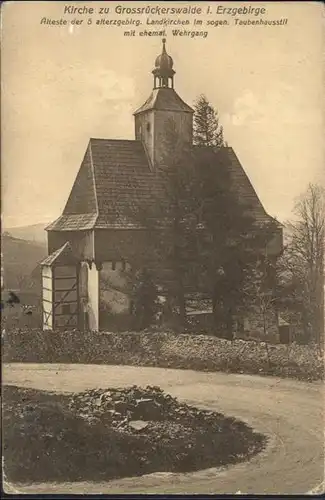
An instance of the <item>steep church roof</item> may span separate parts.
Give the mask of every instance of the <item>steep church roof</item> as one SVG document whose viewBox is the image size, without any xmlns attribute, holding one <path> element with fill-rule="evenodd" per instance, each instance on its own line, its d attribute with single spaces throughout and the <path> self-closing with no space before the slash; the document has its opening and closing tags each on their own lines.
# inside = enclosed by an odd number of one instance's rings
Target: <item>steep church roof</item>
<svg viewBox="0 0 325 500">
<path fill-rule="evenodd" d="M 52 231 L 66 231 L 98 229 L 135 229 L 140 227 L 134 217 L 132 207 L 140 206 L 144 209 L 157 201 L 162 192 L 162 181 L 158 174 L 152 171 L 142 143 L 140 141 L 128 140 L 91 139 L 65 208 L 62 215 L 46 229 Z M 270 217 L 265 211 L 249 179 L 232 148 L 224 147 L 217 151 L 210 150 L 211 155 L 215 156 L 216 169 L 221 161 L 227 166 L 233 186 L 240 200 L 249 205 L 252 213 L 257 221 L 268 221 Z M 199 158 L 205 148 L 194 146 L 193 151 L 194 155 Z"/>
<path fill-rule="evenodd" d="M 230 177 L 233 189 L 236 193 L 240 201 L 250 208 L 250 210 L 257 222 L 262 222 L 270 219 L 271 218 L 266 212 L 249 178 L 233 149 L 230 147 L 223 147 L 218 150 L 217 155 L 219 163 L 223 162 L 227 167 Z"/>
<path fill-rule="evenodd" d="M 136 228 L 137 224 L 132 216 L 132 206 L 141 204 L 144 208 L 156 199 L 160 184 L 156 174 L 152 173 L 142 142 L 132 140 L 119 140 L 91 139 L 65 208 L 62 215 L 57 220 L 47 227 L 47 230 L 60 231 L 86 230 L 94 228 L 106 228 L 115 229 Z"/>
<path fill-rule="evenodd" d="M 153 89 L 149 97 L 146 101 L 140 108 L 135 111 L 134 115 L 150 110 L 178 111 L 192 113 L 195 111 L 189 106 L 181 99 L 173 88 L 165 88 L 162 87 Z"/>
</svg>

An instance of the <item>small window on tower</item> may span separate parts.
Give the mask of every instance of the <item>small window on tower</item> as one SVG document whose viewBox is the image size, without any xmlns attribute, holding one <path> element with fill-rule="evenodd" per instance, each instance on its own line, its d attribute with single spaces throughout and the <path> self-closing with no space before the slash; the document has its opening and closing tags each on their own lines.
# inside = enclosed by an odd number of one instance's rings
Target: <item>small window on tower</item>
<svg viewBox="0 0 325 500">
<path fill-rule="evenodd" d="M 149 134 L 150 131 L 150 123 L 148 122 L 146 126 L 146 129 Z"/>
</svg>

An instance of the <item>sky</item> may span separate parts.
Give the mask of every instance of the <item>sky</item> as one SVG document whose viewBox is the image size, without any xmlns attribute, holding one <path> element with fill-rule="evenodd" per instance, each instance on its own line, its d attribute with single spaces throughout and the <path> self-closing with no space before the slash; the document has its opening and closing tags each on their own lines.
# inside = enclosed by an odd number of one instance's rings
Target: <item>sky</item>
<svg viewBox="0 0 325 500">
<path fill-rule="evenodd" d="M 133 112 L 148 98 L 153 86 L 152 70 L 156 56 L 161 52 L 161 36 L 142 37 L 138 35 L 139 30 L 160 28 L 145 25 L 147 19 L 177 19 L 174 15 L 124 15 L 114 12 L 117 5 L 125 7 L 167 6 L 172 7 L 199 6 L 204 10 L 209 5 L 213 14 L 185 15 L 178 17 L 193 23 L 194 18 L 203 20 L 204 26 L 184 28 L 197 31 L 208 31 L 208 37 L 173 36 L 171 28 L 167 28 L 167 51 L 174 58 L 175 90 L 190 106 L 202 92 L 218 111 L 227 142 L 235 151 L 268 213 L 283 222 L 291 217 L 295 200 L 311 181 L 324 184 L 325 176 L 323 87 L 324 83 L 324 10 L 321 2 L 251 2 L 252 7 L 266 8 L 263 15 L 218 15 L 214 12 L 218 6 L 229 8 L 249 6 L 249 2 L 177 2 L 15 2 L 2 4 L 2 89 L 1 131 L 2 137 L 2 218 L 5 228 L 55 220 L 62 212 L 90 138 L 134 139 Z M 144 23 L 140 28 L 96 25 L 96 19 L 119 20 L 135 19 Z M 288 20 L 286 25 L 268 26 L 235 25 L 234 19 Z M 64 14 L 64 6 L 93 7 L 96 14 Z M 66 19 L 67 25 L 60 26 L 40 24 L 43 17 L 53 20 Z M 227 20 L 228 25 L 208 28 L 204 24 L 210 20 Z M 124 36 L 125 29 L 136 29 L 136 37 Z M 111 9 L 107 15 L 99 15 L 100 7 Z M 69 24 L 74 19 L 84 20 L 79 26 Z M 91 17 L 92 25 L 86 24 Z"/>
</svg>

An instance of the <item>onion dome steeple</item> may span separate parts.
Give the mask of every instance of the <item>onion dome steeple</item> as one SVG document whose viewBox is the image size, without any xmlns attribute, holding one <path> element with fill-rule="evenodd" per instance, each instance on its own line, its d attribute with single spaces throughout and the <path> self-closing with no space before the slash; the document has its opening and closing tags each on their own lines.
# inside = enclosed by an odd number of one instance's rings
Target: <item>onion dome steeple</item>
<svg viewBox="0 0 325 500">
<path fill-rule="evenodd" d="M 165 45 L 167 40 L 164 37 L 162 40 L 163 45 L 162 52 L 155 60 L 155 67 L 152 72 L 154 76 L 154 88 L 174 88 L 174 83 L 173 81 L 175 72 L 173 69 L 173 59 L 167 54 Z"/>
<path fill-rule="evenodd" d="M 162 163 L 166 153 L 167 144 L 166 137 L 166 126 L 170 120 L 175 126 L 175 133 L 180 143 L 186 147 L 191 146 L 192 142 L 193 116 L 194 110 L 183 101 L 178 95 L 174 89 L 173 81 L 175 72 L 173 68 L 173 59 L 167 54 L 165 44 L 167 40 L 163 39 L 163 44 L 161 54 L 155 59 L 155 66 L 152 72 L 154 79 L 154 87 L 150 95 L 143 105 L 135 111 L 134 115 L 135 119 L 135 137 L 136 141 L 141 141 L 153 171 Z"/>
</svg>

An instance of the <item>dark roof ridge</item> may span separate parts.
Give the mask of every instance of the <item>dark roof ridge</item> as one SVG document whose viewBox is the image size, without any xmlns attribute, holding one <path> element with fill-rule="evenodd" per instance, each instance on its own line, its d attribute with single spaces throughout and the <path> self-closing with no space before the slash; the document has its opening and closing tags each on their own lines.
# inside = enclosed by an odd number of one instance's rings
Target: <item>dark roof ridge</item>
<svg viewBox="0 0 325 500">
<path fill-rule="evenodd" d="M 91 139 L 88 146 L 90 158 L 90 164 L 92 179 L 93 189 L 94 195 L 95 205 L 97 216 L 99 215 L 99 210 L 97 193 L 96 180 L 94 164 L 93 159 L 91 143 Z"/>
<path fill-rule="evenodd" d="M 89 140 L 89 142 L 94 140 L 98 141 L 102 141 L 119 142 L 132 142 L 141 143 L 142 141 L 134 139 L 115 139 L 107 138 L 91 137 Z"/>
</svg>

